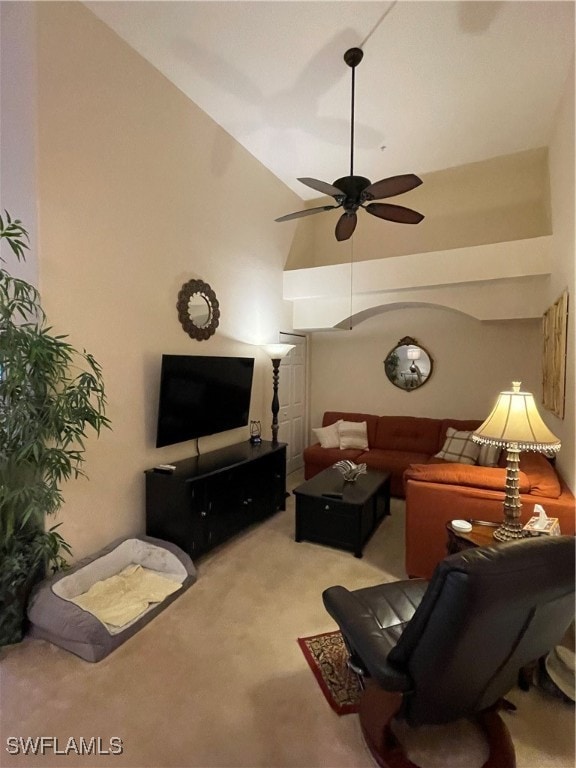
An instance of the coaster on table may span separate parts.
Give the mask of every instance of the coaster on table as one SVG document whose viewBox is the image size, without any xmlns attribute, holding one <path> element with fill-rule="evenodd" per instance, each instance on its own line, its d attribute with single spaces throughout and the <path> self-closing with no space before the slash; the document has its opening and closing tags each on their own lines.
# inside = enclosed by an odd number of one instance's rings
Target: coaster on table
<svg viewBox="0 0 576 768">
<path fill-rule="evenodd" d="M 453 529 L 458 532 L 467 533 L 472 531 L 472 525 L 468 522 L 464 520 L 452 520 L 451 523 Z"/>
</svg>

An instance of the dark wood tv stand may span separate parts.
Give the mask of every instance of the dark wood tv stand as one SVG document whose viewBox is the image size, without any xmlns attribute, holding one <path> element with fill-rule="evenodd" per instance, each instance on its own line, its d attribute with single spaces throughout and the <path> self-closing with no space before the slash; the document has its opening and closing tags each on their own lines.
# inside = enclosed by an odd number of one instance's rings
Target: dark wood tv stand
<svg viewBox="0 0 576 768">
<path fill-rule="evenodd" d="M 258 446 L 247 441 L 177 462 L 174 471 L 168 475 L 151 469 L 146 471 L 146 534 L 177 544 L 193 558 L 207 552 L 248 526 L 258 522 L 278 511 L 285 509 L 286 489 L 286 444 L 264 441 Z"/>
</svg>

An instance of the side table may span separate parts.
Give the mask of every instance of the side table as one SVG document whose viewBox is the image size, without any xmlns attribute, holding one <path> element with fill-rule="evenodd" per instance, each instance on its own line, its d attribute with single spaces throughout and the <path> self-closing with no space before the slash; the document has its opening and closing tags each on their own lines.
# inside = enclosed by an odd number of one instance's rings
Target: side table
<svg viewBox="0 0 576 768">
<path fill-rule="evenodd" d="M 452 527 L 451 522 L 446 523 L 446 528 L 448 536 L 447 545 L 447 554 L 454 554 L 469 548 L 489 546 L 501 543 L 493 537 L 494 530 L 499 527 L 499 523 L 486 522 L 474 520 L 470 520 L 472 527 L 470 532 L 465 532 L 457 531 Z"/>
</svg>

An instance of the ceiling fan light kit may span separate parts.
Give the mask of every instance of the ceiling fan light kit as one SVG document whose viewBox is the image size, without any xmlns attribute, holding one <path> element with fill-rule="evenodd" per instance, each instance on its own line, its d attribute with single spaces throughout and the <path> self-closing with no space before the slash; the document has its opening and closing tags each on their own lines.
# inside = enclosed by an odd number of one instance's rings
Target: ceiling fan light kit
<svg viewBox="0 0 576 768">
<path fill-rule="evenodd" d="M 385 220 L 406 224 L 417 224 L 424 218 L 423 214 L 402 206 L 383 203 L 375 203 L 371 201 L 400 195 L 421 185 L 423 180 L 413 174 L 396 175 L 373 183 L 366 177 L 354 175 L 354 118 L 355 96 L 355 69 L 363 57 L 363 51 L 359 48 L 351 48 L 344 53 L 344 61 L 352 70 L 351 101 L 350 175 L 335 180 L 332 184 L 306 176 L 297 180 L 322 194 L 333 197 L 336 204 L 316 207 L 295 212 L 279 217 L 274 221 L 281 222 L 343 207 L 343 212 L 336 225 L 335 234 L 338 241 L 348 240 L 354 232 L 357 222 L 357 209 L 362 208 L 372 215 Z"/>
</svg>

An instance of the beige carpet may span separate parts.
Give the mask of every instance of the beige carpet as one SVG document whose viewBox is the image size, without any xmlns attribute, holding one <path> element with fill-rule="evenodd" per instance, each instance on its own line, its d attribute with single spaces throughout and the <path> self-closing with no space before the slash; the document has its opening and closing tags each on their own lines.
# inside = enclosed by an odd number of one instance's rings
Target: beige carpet
<svg viewBox="0 0 576 768">
<path fill-rule="evenodd" d="M 374 763 L 364 747 L 356 715 L 338 717 L 327 704 L 295 639 L 337 628 L 322 606 L 321 590 L 338 582 L 352 589 L 403 577 L 403 504 L 395 500 L 392 517 L 385 520 L 365 550 L 364 558 L 306 542 L 294 543 L 294 508 L 291 496 L 286 511 L 245 533 L 198 562 L 199 581 L 148 626 L 102 662 L 92 665 L 46 642 L 29 640 L 0 652 L 0 767 L 25 766 L 168 768 L 284 768 L 373 768 Z M 533 689 L 528 694 L 515 689 L 509 696 L 519 707 L 518 712 L 503 715 L 515 741 L 518 768 L 567 768 L 574 765 L 574 708 Z M 58 738 L 57 746 L 62 752 L 70 740 L 100 738 L 99 752 L 109 750 L 111 736 L 122 738 L 123 754 L 55 755 L 47 741 L 43 756 L 9 755 L 7 738 L 42 736 Z M 450 762 L 453 768 L 471 768 L 454 748 L 459 763 Z"/>
</svg>

